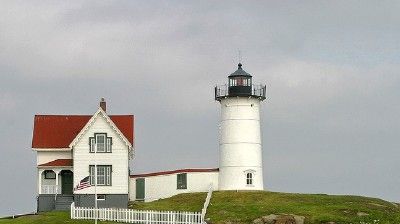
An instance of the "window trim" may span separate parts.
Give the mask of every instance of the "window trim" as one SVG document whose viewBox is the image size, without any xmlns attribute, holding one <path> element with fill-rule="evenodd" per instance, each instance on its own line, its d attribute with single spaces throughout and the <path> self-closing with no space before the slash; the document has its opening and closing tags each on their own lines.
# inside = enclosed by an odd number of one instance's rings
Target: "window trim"
<svg viewBox="0 0 400 224">
<path fill-rule="evenodd" d="M 179 173 L 176 175 L 177 179 L 177 190 L 183 190 L 188 189 L 187 178 L 187 173 Z M 181 178 L 185 177 L 184 178 L 184 179 Z M 185 182 L 183 183 L 180 182 Z"/>
<path fill-rule="evenodd" d="M 95 150 L 94 145 L 95 145 L 97 140 L 97 136 L 102 135 L 104 135 L 104 151 L 96 151 L 96 153 L 112 153 L 112 146 L 113 144 L 112 137 L 108 137 L 107 133 L 94 133 L 94 135 L 93 137 L 89 137 L 89 153 L 95 153 Z"/>
</svg>

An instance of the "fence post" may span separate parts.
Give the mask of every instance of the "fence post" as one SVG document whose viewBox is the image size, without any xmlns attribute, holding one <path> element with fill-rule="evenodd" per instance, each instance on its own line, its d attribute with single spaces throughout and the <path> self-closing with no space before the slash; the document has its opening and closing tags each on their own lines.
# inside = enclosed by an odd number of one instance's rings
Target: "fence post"
<svg viewBox="0 0 400 224">
<path fill-rule="evenodd" d="M 201 214 L 201 223 L 205 223 L 205 217 L 207 209 L 211 199 L 213 187 L 212 184 L 210 184 L 206 199 L 204 203 L 204 204 Z"/>
<path fill-rule="evenodd" d="M 70 214 L 71 212 L 70 217 L 72 219 L 74 219 L 74 203 L 75 202 L 71 203 L 70 208 Z"/>
</svg>

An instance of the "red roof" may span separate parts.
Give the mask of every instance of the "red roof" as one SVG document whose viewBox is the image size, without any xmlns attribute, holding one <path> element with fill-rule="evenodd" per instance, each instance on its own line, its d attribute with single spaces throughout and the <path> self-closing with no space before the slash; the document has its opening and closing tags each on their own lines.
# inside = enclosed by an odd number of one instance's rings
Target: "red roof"
<svg viewBox="0 0 400 224">
<path fill-rule="evenodd" d="M 69 145 L 75 138 L 90 119 L 93 115 L 35 115 L 34 122 L 34 126 L 32 144 L 32 148 L 69 148 Z M 132 145 L 134 140 L 134 131 L 133 127 L 134 123 L 134 119 L 133 115 L 111 115 L 110 118 L 115 124 L 122 133 L 128 140 Z"/>
<path fill-rule="evenodd" d="M 206 172 L 217 172 L 220 170 L 217 168 L 197 168 L 193 169 L 183 169 L 168 171 L 156 172 L 152 173 L 140 174 L 130 175 L 131 178 L 148 177 L 153 176 L 166 175 L 180 173 Z"/>
<path fill-rule="evenodd" d="M 41 166 L 46 167 L 58 167 L 73 166 L 73 160 L 71 159 L 59 159 L 46 163 L 38 165 L 38 166 L 43 167 Z"/>
</svg>

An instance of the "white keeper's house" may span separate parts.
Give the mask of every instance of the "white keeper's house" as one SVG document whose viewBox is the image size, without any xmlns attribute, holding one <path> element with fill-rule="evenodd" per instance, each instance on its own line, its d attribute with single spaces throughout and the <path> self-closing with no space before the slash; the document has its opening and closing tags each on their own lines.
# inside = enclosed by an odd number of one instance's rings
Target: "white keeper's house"
<svg viewBox="0 0 400 224">
<path fill-rule="evenodd" d="M 69 209 L 70 204 L 74 201 L 76 206 L 87 207 L 93 207 L 96 199 L 99 207 L 115 207 L 126 208 L 129 201 L 152 201 L 182 193 L 195 192 L 207 192 L 210 186 L 215 190 L 263 190 L 262 148 L 260 124 L 260 104 L 266 97 L 266 85 L 253 85 L 251 75 L 245 72 L 240 63 L 237 70 L 228 77 L 228 84 L 215 87 L 215 100 L 221 104 L 221 111 L 219 149 L 219 168 L 199 169 L 188 168 L 184 169 L 142 174 L 130 174 L 129 160 L 133 159 L 134 151 L 134 115 L 109 115 L 106 111 L 106 102 L 102 98 L 98 110 L 92 115 L 35 115 L 32 148 L 37 154 L 37 211 L 62 210 Z M 97 187 L 94 187 L 95 179 L 95 167 L 97 167 Z"/>
</svg>

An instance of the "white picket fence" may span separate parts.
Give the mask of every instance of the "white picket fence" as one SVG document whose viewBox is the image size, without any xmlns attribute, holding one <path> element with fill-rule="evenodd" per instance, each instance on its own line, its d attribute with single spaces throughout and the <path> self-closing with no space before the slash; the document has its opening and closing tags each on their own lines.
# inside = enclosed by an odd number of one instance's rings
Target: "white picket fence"
<svg viewBox="0 0 400 224">
<path fill-rule="evenodd" d="M 205 218 L 206 211 L 210 201 L 212 193 L 212 186 L 210 186 L 203 208 L 201 212 L 166 211 L 138 210 L 129 209 L 111 208 L 96 208 L 98 209 L 87 207 L 75 207 L 74 203 L 71 204 L 71 219 L 81 219 L 92 220 L 96 219 L 104 221 L 111 221 L 129 223 L 156 224 L 205 224 L 204 218 Z"/>
<path fill-rule="evenodd" d="M 97 217 L 98 220 L 107 221 L 111 221 L 129 223 L 159 224 L 163 223 L 168 224 L 199 224 L 203 223 L 201 217 L 201 212 L 188 212 L 162 211 L 140 210 L 127 209 L 109 208 L 99 208 L 75 207 L 73 202 L 71 205 L 71 219 L 84 219 L 93 220 Z"/>
</svg>

